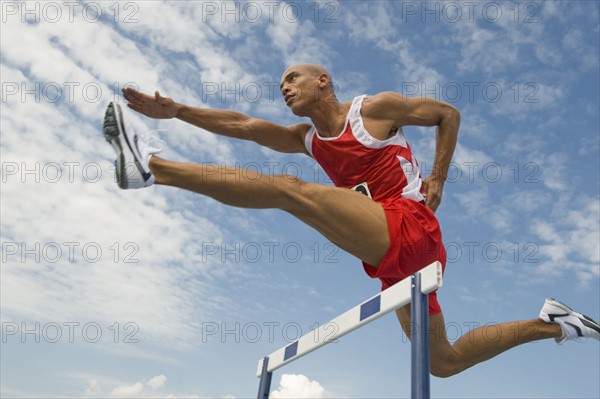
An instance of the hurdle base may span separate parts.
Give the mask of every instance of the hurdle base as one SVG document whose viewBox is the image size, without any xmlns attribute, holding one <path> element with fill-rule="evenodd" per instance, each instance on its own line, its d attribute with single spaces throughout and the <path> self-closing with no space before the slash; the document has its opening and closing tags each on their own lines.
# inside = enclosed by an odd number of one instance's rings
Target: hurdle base
<svg viewBox="0 0 600 399">
<path fill-rule="evenodd" d="M 265 356 L 262 360 L 262 370 L 260 379 L 258 395 L 257 398 L 260 399 L 268 399 L 270 394 L 270 388 L 272 377 L 272 372 L 267 371 L 269 358 Z"/>
</svg>

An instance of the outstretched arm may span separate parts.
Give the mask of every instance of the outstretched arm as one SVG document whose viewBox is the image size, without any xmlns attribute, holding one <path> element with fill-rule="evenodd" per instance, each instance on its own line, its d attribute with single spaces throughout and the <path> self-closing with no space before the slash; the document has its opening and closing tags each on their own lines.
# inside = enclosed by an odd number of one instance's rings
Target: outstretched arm
<svg viewBox="0 0 600 399">
<path fill-rule="evenodd" d="M 176 118 L 213 133 L 234 138 L 252 141 L 280 152 L 291 153 L 303 153 L 309 155 L 304 144 L 304 137 L 310 126 L 305 123 L 298 124 L 287 127 L 256 118 L 234 111 L 193 107 L 178 103 L 169 98 L 163 97 L 157 91 L 153 97 L 130 88 L 126 88 L 122 90 L 128 107 L 149 117 L 159 119 Z"/>
<path fill-rule="evenodd" d="M 423 194 L 426 198 L 426 205 L 435 211 L 441 202 L 443 187 L 455 149 L 460 122 L 460 115 L 457 109 L 446 103 L 424 97 L 410 98 L 394 92 L 382 92 L 372 97 L 366 105 L 365 113 L 367 117 L 379 120 L 383 129 L 378 129 L 386 133 L 392 130 L 408 125 L 419 126 L 437 126 L 435 156 L 431 175 L 423 181 Z"/>
</svg>

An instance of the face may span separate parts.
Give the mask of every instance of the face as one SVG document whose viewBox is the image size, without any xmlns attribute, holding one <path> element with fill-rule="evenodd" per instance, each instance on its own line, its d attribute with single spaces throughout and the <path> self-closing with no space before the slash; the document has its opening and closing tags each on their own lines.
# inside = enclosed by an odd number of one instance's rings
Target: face
<svg viewBox="0 0 600 399">
<path fill-rule="evenodd" d="M 318 85 L 319 83 L 318 76 L 314 76 L 301 65 L 297 65 L 289 68 L 284 72 L 280 85 L 280 89 L 287 106 L 291 108 L 293 113 L 299 116 L 305 116 L 302 110 L 307 105 L 316 100 L 316 94 L 318 94 Z"/>
</svg>

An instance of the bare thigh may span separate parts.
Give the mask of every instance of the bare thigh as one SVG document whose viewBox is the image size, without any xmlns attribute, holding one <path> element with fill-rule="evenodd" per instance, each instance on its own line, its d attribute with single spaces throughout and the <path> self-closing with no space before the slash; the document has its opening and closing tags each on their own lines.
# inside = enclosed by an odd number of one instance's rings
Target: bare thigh
<svg viewBox="0 0 600 399">
<path fill-rule="evenodd" d="M 255 171 L 221 166 L 173 162 L 155 156 L 151 158 L 150 167 L 156 178 L 156 183 L 182 188 L 211 197 L 227 205 L 245 208 L 276 208 L 286 211 L 317 230 L 337 246 L 373 266 L 378 266 L 386 253 L 390 243 L 385 213 L 381 205 L 360 193 L 350 189 L 340 188 L 305 182 L 293 176 L 279 175 L 266 175 Z"/>
<path fill-rule="evenodd" d="M 364 195 L 353 190 L 302 182 L 297 190 L 292 190 L 292 197 L 291 206 L 285 210 L 317 230 L 336 245 L 367 263 L 377 267 L 381 262 L 390 244 L 386 216 L 382 206 Z"/>
</svg>

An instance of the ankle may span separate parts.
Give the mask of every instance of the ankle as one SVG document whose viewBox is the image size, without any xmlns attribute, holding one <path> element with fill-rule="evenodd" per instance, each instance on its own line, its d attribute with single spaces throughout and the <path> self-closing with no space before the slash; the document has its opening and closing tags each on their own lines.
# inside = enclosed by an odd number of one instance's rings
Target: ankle
<svg viewBox="0 0 600 399">
<path fill-rule="evenodd" d="M 563 336 L 563 332 L 562 328 L 559 323 L 553 322 L 544 321 L 541 317 L 536 320 L 541 332 L 545 334 L 549 338 L 559 338 Z"/>
<path fill-rule="evenodd" d="M 159 157 L 155 155 L 151 155 L 148 161 L 148 166 L 155 178 L 155 184 L 166 184 L 167 179 L 166 178 L 166 169 L 168 161 Z"/>
</svg>

